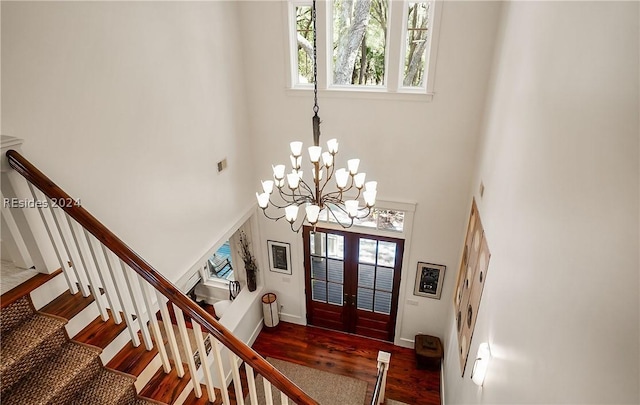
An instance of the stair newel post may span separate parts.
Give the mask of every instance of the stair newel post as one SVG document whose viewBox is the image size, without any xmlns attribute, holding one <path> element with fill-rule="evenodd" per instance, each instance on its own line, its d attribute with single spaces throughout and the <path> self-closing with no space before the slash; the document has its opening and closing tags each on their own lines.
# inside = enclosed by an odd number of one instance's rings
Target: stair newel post
<svg viewBox="0 0 640 405">
<path fill-rule="evenodd" d="M 103 321 L 107 321 L 109 317 L 104 300 L 104 298 L 100 290 L 100 285 L 97 280 L 90 261 L 86 260 L 86 251 L 82 245 L 86 245 L 82 241 L 79 235 L 86 231 L 67 215 L 65 214 L 80 261 L 81 266 L 84 270 L 84 274 L 87 278 L 90 290 L 94 298 Z M 80 230 L 76 229 L 78 226 Z"/>
<path fill-rule="evenodd" d="M 254 371 L 252 367 L 247 363 L 245 363 L 245 372 L 247 377 L 247 381 L 249 390 L 249 396 L 251 405 L 258 405 L 257 394 Z"/>
<path fill-rule="evenodd" d="M 67 263 L 69 261 L 68 257 L 64 256 L 62 251 L 65 247 L 59 247 L 62 243 L 61 239 L 62 235 L 59 233 L 54 232 L 54 228 L 59 231 L 56 224 L 51 225 L 52 219 L 48 217 L 53 216 L 53 220 L 55 223 L 55 216 L 45 208 L 38 206 L 37 208 L 39 212 L 54 250 L 55 254 L 68 286 L 71 294 L 75 294 L 78 292 L 78 288 L 76 284 L 76 278 L 74 274 L 72 274 Z M 44 196 L 39 195 L 37 189 L 30 183 L 28 183 L 29 189 L 34 200 L 35 201 L 46 201 L 50 210 L 53 210 L 53 205 L 51 201 Z"/>
<path fill-rule="evenodd" d="M 135 289 L 135 281 L 136 279 L 133 270 L 129 269 L 121 259 L 120 264 L 129 293 L 130 298 L 136 314 L 138 323 L 146 349 L 149 350 L 153 349 L 153 344 L 147 324 L 147 315 L 139 301 L 141 297 Z"/>
<path fill-rule="evenodd" d="M 163 339 L 156 316 L 156 310 L 153 304 L 149 290 L 150 287 L 141 276 L 137 275 L 138 282 L 141 290 L 147 313 L 149 316 L 149 323 L 156 342 L 156 346 L 160 356 L 164 372 L 169 374 L 171 368 L 165 347 L 163 343 Z"/>
<path fill-rule="evenodd" d="M 244 396 L 242 393 L 242 384 L 239 371 L 240 364 L 238 362 L 239 358 L 233 353 L 229 350 L 229 358 L 236 395 L 237 401 L 237 405 L 244 405 Z"/>
<path fill-rule="evenodd" d="M 156 289 L 156 294 L 163 324 L 167 338 L 178 376 L 182 378 L 185 373 L 175 334 L 173 329 L 170 315 L 168 309 L 168 299 L 158 291 Z"/>
<path fill-rule="evenodd" d="M 177 323 L 178 328 L 183 346 L 186 353 L 186 359 L 195 395 L 197 398 L 201 398 L 202 392 L 200 384 L 197 378 L 197 370 L 193 356 L 191 353 L 193 353 L 183 313 L 181 309 L 174 304 L 172 304 Z"/>
<path fill-rule="evenodd" d="M 140 342 L 137 330 L 134 326 L 134 322 L 132 313 L 126 305 L 125 299 L 121 292 L 125 290 L 121 286 L 121 282 L 115 269 L 117 269 L 117 258 L 103 245 L 101 245 L 104 257 L 110 277 L 111 281 L 112 282 L 118 299 L 119 305 L 122 310 L 132 342 L 135 347 L 139 347 Z"/>
<path fill-rule="evenodd" d="M 201 362 L 201 368 L 202 366 L 205 381 L 205 385 L 207 390 L 209 401 L 212 402 L 216 399 L 215 389 L 211 372 L 209 365 L 209 357 L 205 345 L 202 332 L 200 325 L 196 322 L 192 320 L 192 325 L 195 338 Z"/>
<path fill-rule="evenodd" d="M 83 227 L 84 234 L 88 248 L 101 284 L 104 290 L 104 294 L 111 310 L 111 314 L 113 317 L 116 324 L 122 323 L 122 319 L 119 308 L 116 301 L 113 296 L 115 292 L 113 287 L 107 283 L 103 273 L 104 263 L 99 262 L 95 247 L 95 239 Z"/>
</svg>

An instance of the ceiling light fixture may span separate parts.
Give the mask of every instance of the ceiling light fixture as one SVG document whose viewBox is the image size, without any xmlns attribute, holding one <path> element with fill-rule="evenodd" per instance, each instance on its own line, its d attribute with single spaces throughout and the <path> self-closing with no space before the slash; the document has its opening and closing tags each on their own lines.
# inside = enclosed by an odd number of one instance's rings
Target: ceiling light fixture
<svg viewBox="0 0 640 405">
<path fill-rule="evenodd" d="M 327 150 L 323 151 L 319 145 L 320 131 L 320 122 L 318 102 L 316 26 L 316 0 L 312 4 L 313 40 L 314 114 L 312 121 L 314 145 L 308 148 L 309 159 L 312 166 L 312 185 L 303 180 L 302 159 L 303 142 L 295 141 L 290 143 L 291 173 L 285 173 L 285 164 L 273 165 L 273 180 L 262 181 L 262 193 L 256 193 L 259 206 L 267 218 L 274 220 L 285 218 L 290 224 L 292 230 L 298 232 L 305 223 L 315 226 L 321 214 L 330 216 L 345 229 L 351 227 L 356 219 L 366 218 L 375 204 L 377 189 L 377 181 L 365 181 L 366 174 L 358 172 L 360 159 L 351 159 L 347 161 L 347 168 L 335 168 L 335 157 L 338 151 L 338 141 L 334 139 L 327 140 Z M 273 217 L 266 212 L 269 206 L 281 214 Z M 300 221 L 299 212 L 302 206 L 305 214 Z M 333 178 L 336 185 L 327 187 Z M 359 200 L 362 195 L 363 206 Z M 347 197 L 348 192 L 353 198 Z"/>
</svg>

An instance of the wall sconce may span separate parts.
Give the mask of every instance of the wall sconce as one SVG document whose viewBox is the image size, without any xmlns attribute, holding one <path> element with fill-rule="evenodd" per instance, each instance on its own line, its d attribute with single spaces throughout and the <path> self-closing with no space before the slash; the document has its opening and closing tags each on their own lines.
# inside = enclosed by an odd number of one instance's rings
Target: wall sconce
<svg viewBox="0 0 640 405">
<path fill-rule="evenodd" d="M 480 344 L 478 350 L 477 354 L 471 374 L 471 378 L 474 383 L 479 386 L 482 386 L 483 384 L 488 367 L 491 358 L 491 354 L 489 344 L 485 342 Z"/>
</svg>

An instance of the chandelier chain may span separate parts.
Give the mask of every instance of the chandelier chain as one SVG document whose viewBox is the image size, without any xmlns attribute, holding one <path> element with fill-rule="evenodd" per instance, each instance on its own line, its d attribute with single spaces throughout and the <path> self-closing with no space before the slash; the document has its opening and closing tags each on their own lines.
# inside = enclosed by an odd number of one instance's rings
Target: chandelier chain
<svg viewBox="0 0 640 405">
<path fill-rule="evenodd" d="M 316 14 L 316 1 L 314 0 L 312 4 L 312 11 L 313 33 L 313 70 L 314 92 L 314 103 L 313 110 L 316 116 L 318 116 L 319 109 L 318 102 L 318 95 L 317 72 L 317 36 L 316 25 L 317 21 Z"/>
</svg>

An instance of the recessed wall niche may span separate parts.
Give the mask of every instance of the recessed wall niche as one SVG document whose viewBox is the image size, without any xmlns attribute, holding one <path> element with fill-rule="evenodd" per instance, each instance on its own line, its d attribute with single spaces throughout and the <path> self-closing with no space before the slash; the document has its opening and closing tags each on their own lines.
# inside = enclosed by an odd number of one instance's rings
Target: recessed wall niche
<svg viewBox="0 0 640 405">
<path fill-rule="evenodd" d="M 454 302 L 458 342 L 458 351 L 460 358 L 461 375 L 464 376 L 465 369 L 468 358 L 469 350 L 484 286 L 486 279 L 490 256 L 489 250 L 475 200 L 474 198 L 472 205 L 465 241 L 464 249 L 456 284 L 456 292 L 454 296 Z"/>
</svg>

